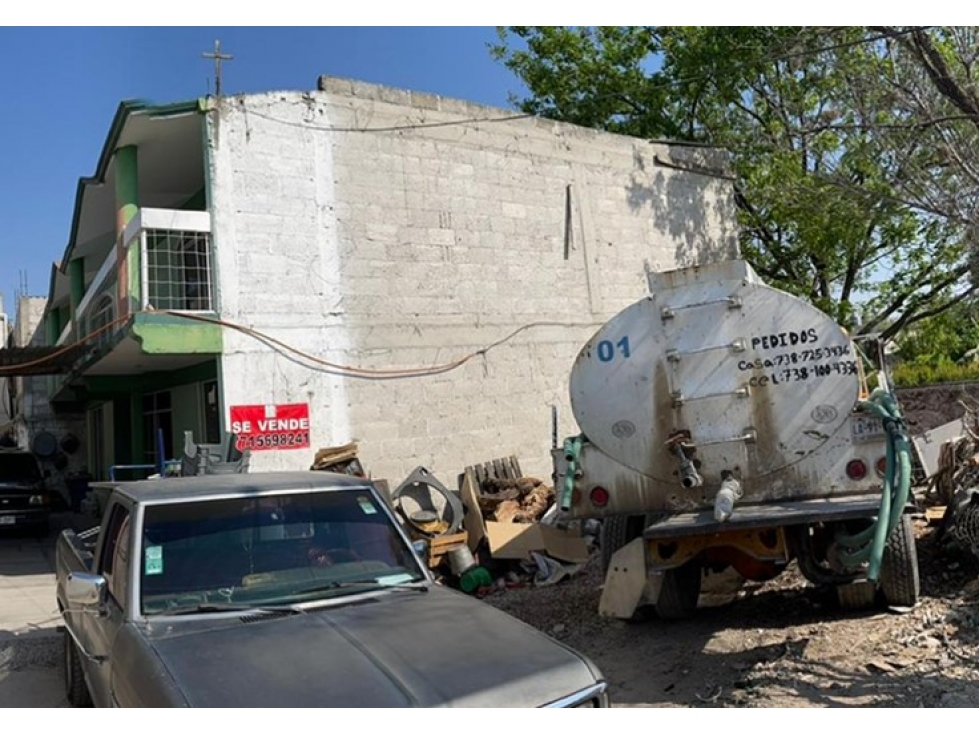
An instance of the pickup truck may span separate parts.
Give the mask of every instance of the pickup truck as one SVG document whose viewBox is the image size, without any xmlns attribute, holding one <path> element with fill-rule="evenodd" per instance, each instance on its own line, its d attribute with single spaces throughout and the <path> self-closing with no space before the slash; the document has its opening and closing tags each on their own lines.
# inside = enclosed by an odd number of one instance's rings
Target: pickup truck
<svg viewBox="0 0 979 734">
<path fill-rule="evenodd" d="M 209 475 L 113 484 L 99 526 L 83 532 L 62 531 L 56 546 L 57 603 L 64 620 L 65 691 L 74 706 L 127 707 L 609 707 L 607 685 L 600 671 L 585 657 L 539 631 L 477 599 L 437 583 L 381 494 L 368 479 L 322 472 Z"/>
<path fill-rule="evenodd" d="M 48 534 L 50 514 L 52 509 L 52 493 L 45 487 L 45 480 L 37 460 L 33 454 L 27 451 L 11 448 L 0 448 L 0 530 L 7 528 L 29 528 L 35 535 L 42 536 Z"/>
</svg>

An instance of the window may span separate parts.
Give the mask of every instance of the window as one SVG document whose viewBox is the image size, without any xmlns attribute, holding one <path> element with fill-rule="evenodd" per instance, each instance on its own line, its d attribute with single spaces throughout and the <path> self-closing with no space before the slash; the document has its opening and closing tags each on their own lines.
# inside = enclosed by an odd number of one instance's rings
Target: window
<svg viewBox="0 0 979 734">
<path fill-rule="evenodd" d="M 214 308 L 212 297 L 210 252 L 210 239 L 207 233 L 199 232 L 155 229 L 145 231 L 146 243 L 149 305 L 158 310 L 210 311 Z"/>
<path fill-rule="evenodd" d="M 145 510 L 141 589 L 143 613 L 156 614 L 218 602 L 252 605 L 299 602 L 357 592 L 364 584 L 395 585 L 424 579 L 418 559 L 397 531 L 395 525 L 372 494 L 362 490 L 267 495 L 148 506 Z"/>
<path fill-rule="evenodd" d="M 144 452 L 145 464 L 156 464 L 160 458 L 165 459 L 173 458 L 173 435 L 172 398 L 170 390 L 144 394 L 142 401 Z M 158 457 L 158 447 L 159 435 L 162 430 L 164 457 Z"/>
<path fill-rule="evenodd" d="M 0 452 L 0 482 L 12 484 L 32 484 L 41 481 L 41 475 L 37 460 L 33 454 L 25 452 Z"/>
<path fill-rule="evenodd" d="M 125 608 L 126 604 L 126 593 L 128 582 L 130 543 L 130 515 L 129 510 L 118 505 L 113 511 L 108 524 L 108 529 L 102 553 L 101 574 L 106 580 L 108 593 L 120 607 Z"/>
</svg>

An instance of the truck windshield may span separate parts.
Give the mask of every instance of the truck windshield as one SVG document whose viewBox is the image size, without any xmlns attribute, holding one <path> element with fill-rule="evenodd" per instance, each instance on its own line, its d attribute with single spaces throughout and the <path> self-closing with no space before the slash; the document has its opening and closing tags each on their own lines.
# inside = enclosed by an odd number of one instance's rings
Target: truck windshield
<svg viewBox="0 0 979 734">
<path fill-rule="evenodd" d="M 37 462 L 33 455 L 26 453 L 7 453 L 0 450 L 0 484 L 29 484 L 38 482 L 41 477 Z"/>
<path fill-rule="evenodd" d="M 414 553 L 371 493 L 360 490 L 343 490 L 330 492 L 283 494 L 147 506 L 144 517 L 140 577 L 141 610 L 146 615 L 184 612 L 208 608 L 284 605 L 419 581 L 425 578 Z"/>
</svg>

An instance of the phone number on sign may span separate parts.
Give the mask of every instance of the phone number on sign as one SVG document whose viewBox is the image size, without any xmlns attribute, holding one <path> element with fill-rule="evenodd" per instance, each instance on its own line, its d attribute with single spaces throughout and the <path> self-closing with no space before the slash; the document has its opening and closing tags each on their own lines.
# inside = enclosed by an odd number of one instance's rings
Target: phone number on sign
<svg viewBox="0 0 979 734">
<path fill-rule="evenodd" d="M 280 448 L 305 448 L 309 446 L 309 431 L 299 431 L 291 432 L 251 435 L 238 435 L 237 440 L 237 446 L 239 450 L 258 450 Z"/>
</svg>

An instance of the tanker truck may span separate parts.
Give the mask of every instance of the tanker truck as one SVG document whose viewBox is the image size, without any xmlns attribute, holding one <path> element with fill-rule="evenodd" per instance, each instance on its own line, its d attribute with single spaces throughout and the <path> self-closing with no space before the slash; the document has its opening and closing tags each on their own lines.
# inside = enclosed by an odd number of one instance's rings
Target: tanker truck
<svg viewBox="0 0 979 734">
<path fill-rule="evenodd" d="M 647 275 L 650 294 L 607 321 L 581 349 L 569 375 L 570 401 L 579 432 L 553 449 L 554 480 L 561 509 L 573 519 L 601 519 L 600 548 L 605 577 L 600 613 L 629 620 L 652 611 L 663 620 L 687 617 L 697 608 L 702 590 L 721 579 L 765 581 L 775 578 L 794 560 L 808 581 L 834 592 L 844 608 L 915 606 L 919 593 L 919 575 L 913 527 L 907 510 L 912 509 L 910 445 L 882 358 L 872 350 L 860 349 L 847 331 L 820 310 L 793 295 L 766 285 L 745 261 L 735 260 Z"/>
</svg>

